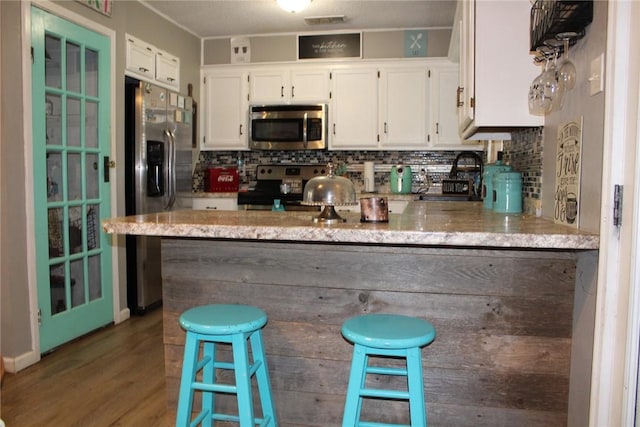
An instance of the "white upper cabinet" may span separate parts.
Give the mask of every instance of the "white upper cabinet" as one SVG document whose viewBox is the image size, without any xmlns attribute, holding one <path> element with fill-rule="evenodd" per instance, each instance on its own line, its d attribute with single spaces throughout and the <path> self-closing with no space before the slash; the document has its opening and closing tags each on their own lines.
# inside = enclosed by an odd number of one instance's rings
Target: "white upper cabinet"
<svg viewBox="0 0 640 427">
<path fill-rule="evenodd" d="M 155 75 L 156 81 L 161 82 L 173 87 L 178 88 L 179 84 L 180 60 L 179 58 L 163 51 L 158 50 L 156 54 L 156 71 Z"/>
<path fill-rule="evenodd" d="M 152 45 L 126 33 L 126 74 L 140 79 L 158 84 L 169 89 L 178 90 L 179 86 L 180 58 L 158 49 Z"/>
<path fill-rule="evenodd" d="M 204 107 L 202 112 L 203 124 L 202 131 L 201 150 L 248 150 L 247 128 L 248 114 L 248 74 L 246 70 L 228 69 L 230 70 L 203 70 L 202 96 Z"/>
<path fill-rule="evenodd" d="M 381 68 L 379 82 L 380 91 L 379 110 L 379 131 L 381 148 L 406 149 L 424 149 L 429 138 L 428 131 L 430 120 L 429 83 L 428 78 L 429 70 L 423 66 L 407 68 Z"/>
<path fill-rule="evenodd" d="M 250 103 L 253 104 L 324 103 L 328 102 L 329 96 L 329 68 L 308 68 L 304 67 L 299 69 L 267 68 L 256 69 L 250 71 Z"/>
<path fill-rule="evenodd" d="M 378 147 L 378 68 L 343 68 L 334 70 L 331 74 L 331 93 L 329 137 L 329 149 L 369 149 Z"/>
<path fill-rule="evenodd" d="M 431 85 L 432 89 L 431 94 L 432 116 L 430 135 L 431 136 L 428 143 L 429 149 L 476 150 L 483 150 L 483 144 L 478 141 L 468 141 L 462 140 L 458 131 L 457 96 L 457 91 L 459 80 L 459 68 L 453 64 L 443 64 L 445 65 L 431 67 Z"/>
<path fill-rule="evenodd" d="M 155 63 L 156 49 L 151 45 L 136 38 L 126 34 L 126 68 L 127 70 L 144 79 L 151 81 L 155 78 Z"/>
<path fill-rule="evenodd" d="M 460 37 L 460 74 L 459 117 L 460 133 L 464 138 L 487 139 L 499 139 L 501 135 L 496 135 L 496 129 L 507 134 L 514 128 L 540 126 L 544 123 L 542 117 L 531 115 L 528 110 L 527 94 L 531 82 L 539 72 L 529 53 L 529 26 L 531 3 L 527 0 L 500 1 L 492 0 L 462 0 L 458 2 L 457 20 L 455 34 Z M 496 24 L 498 16 L 500 24 Z"/>
</svg>

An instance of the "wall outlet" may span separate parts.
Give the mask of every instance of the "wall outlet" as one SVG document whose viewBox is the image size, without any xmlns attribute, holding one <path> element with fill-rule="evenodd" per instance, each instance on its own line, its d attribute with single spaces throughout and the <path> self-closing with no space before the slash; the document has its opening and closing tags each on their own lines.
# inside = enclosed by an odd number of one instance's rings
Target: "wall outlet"
<svg viewBox="0 0 640 427">
<path fill-rule="evenodd" d="M 588 79 L 590 83 L 590 95 L 593 96 L 603 91 L 604 87 L 604 54 L 600 54 L 600 55 L 592 60 L 590 66 L 590 73 Z"/>
</svg>

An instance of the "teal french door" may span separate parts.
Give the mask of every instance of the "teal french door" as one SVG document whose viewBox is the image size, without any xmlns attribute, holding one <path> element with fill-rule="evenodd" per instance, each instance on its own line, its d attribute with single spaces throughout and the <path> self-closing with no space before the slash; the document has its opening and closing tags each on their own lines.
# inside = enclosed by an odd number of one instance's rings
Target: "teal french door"
<svg viewBox="0 0 640 427">
<path fill-rule="evenodd" d="M 34 196 L 36 249 L 36 269 L 40 332 L 40 349 L 42 353 L 113 321 L 112 274 L 110 245 L 100 226 L 101 219 L 110 215 L 110 186 L 108 182 L 108 160 L 110 145 L 110 42 L 109 38 L 39 9 L 31 7 L 33 64 L 32 71 Z"/>
</svg>

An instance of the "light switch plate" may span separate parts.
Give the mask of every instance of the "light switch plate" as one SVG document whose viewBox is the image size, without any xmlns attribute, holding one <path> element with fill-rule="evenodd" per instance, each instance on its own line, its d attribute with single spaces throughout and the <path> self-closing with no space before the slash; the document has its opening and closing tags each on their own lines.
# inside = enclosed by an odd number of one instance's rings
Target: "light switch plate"
<svg viewBox="0 0 640 427">
<path fill-rule="evenodd" d="M 590 81 L 590 95 L 593 96 L 603 91 L 604 87 L 604 54 L 600 54 L 600 55 L 592 60 L 590 66 L 589 83 Z"/>
</svg>

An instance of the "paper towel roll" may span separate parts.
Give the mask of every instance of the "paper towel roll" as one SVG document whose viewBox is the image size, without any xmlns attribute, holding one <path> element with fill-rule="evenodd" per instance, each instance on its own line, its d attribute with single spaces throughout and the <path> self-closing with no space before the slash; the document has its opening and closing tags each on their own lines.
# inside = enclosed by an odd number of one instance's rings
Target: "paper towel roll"
<svg viewBox="0 0 640 427">
<path fill-rule="evenodd" d="M 364 162 L 364 192 L 375 192 L 375 183 L 374 166 L 374 162 Z"/>
</svg>

